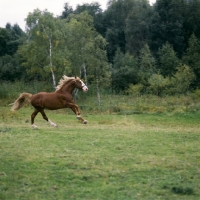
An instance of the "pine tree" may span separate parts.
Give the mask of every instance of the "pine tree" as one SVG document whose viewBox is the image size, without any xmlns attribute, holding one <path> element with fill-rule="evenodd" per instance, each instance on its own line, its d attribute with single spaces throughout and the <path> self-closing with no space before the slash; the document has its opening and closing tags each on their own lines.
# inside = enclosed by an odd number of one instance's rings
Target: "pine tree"
<svg viewBox="0 0 200 200">
<path fill-rule="evenodd" d="M 183 57 L 183 62 L 191 68 L 194 72 L 196 76 L 196 79 L 192 85 L 195 88 L 199 88 L 200 86 L 200 40 L 193 34 L 192 34 L 189 40 L 189 42 L 188 47 L 184 56 Z"/>
<path fill-rule="evenodd" d="M 159 58 L 159 70 L 160 72 L 164 77 L 171 76 L 175 73 L 177 69 L 176 68 L 180 65 L 180 61 L 178 57 L 176 56 L 176 52 L 174 51 L 172 46 L 167 42 L 167 43 L 160 48 L 158 52 Z"/>
</svg>

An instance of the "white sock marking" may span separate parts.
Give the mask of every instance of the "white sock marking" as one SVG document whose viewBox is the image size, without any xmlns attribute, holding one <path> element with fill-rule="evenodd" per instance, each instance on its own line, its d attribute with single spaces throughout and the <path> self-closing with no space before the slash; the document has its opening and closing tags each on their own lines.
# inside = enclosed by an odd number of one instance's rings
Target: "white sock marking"
<svg viewBox="0 0 200 200">
<path fill-rule="evenodd" d="M 30 126 L 34 129 L 38 129 L 38 127 L 34 124 L 33 124 Z"/>
<path fill-rule="evenodd" d="M 58 126 L 54 123 L 49 119 L 48 118 L 48 122 L 49 122 L 51 126 L 56 127 Z"/>
</svg>

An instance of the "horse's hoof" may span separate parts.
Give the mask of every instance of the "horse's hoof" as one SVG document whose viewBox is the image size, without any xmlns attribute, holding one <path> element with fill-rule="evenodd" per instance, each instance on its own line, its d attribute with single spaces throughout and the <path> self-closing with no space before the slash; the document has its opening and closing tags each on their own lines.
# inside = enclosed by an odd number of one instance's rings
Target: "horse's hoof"
<svg viewBox="0 0 200 200">
<path fill-rule="evenodd" d="M 84 119 L 83 124 L 88 124 L 88 122 L 89 121 L 85 120 Z"/>
<path fill-rule="evenodd" d="M 55 128 L 59 127 L 57 125 L 57 124 L 52 123 L 51 126 L 53 126 Z"/>
<path fill-rule="evenodd" d="M 34 129 L 38 129 L 38 127 L 34 124 L 33 124 L 30 126 Z"/>
</svg>

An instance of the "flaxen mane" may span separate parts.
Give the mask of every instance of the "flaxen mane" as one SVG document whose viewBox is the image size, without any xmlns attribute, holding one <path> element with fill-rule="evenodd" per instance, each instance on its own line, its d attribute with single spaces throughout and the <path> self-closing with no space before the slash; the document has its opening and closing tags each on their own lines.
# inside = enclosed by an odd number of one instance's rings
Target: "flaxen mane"
<svg viewBox="0 0 200 200">
<path fill-rule="evenodd" d="M 65 84 L 66 83 L 70 80 L 76 79 L 74 78 L 76 77 L 69 77 L 65 75 L 63 75 L 63 76 L 60 80 L 57 87 L 56 86 L 56 91 L 60 90 Z"/>
</svg>

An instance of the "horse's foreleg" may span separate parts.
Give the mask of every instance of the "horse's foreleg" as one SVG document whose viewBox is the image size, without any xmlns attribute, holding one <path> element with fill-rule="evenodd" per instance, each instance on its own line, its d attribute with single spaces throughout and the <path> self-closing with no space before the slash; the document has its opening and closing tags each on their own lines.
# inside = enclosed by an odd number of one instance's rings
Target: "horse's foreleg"
<svg viewBox="0 0 200 200">
<path fill-rule="evenodd" d="M 72 104 L 74 105 L 70 107 L 75 114 L 76 114 L 77 118 L 77 119 L 81 120 L 84 124 L 87 124 L 88 123 L 86 119 L 85 121 L 85 119 L 81 117 L 80 109 L 79 109 L 78 105 L 74 104 Z"/>
<path fill-rule="evenodd" d="M 50 125 L 54 127 L 56 127 L 58 126 L 49 119 L 48 118 L 45 113 L 43 109 L 42 108 L 39 112 L 42 114 L 43 118 L 44 119 L 49 122 Z"/>
<path fill-rule="evenodd" d="M 35 111 L 32 113 L 31 118 L 31 125 L 33 129 L 38 129 L 38 128 L 34 123 L 34 119 L 38 113 L 39 112 L 36 108 Z"/>
</svg>

